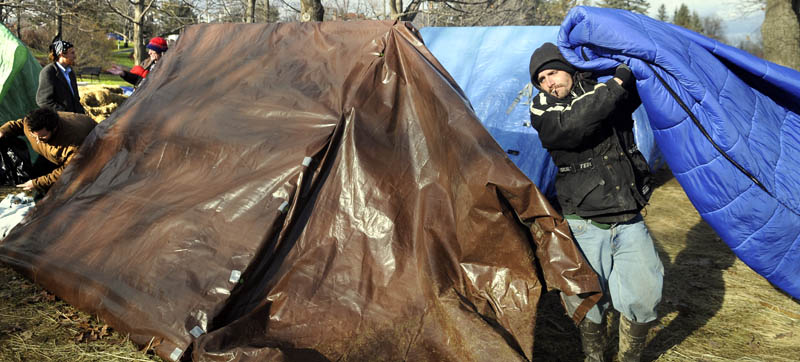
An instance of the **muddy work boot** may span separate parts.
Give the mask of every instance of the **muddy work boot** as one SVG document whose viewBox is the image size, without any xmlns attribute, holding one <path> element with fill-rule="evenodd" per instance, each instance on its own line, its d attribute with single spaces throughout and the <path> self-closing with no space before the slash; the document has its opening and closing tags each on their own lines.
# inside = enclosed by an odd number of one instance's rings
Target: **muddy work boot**
<svg viewBox="0 0 800 362">
<path fill-rule="evenodd" d="M 588 318 L 584 318 L 582 322 L 578 325 L 579 328 L 583 351 L 585 355 L 584 362 L 605 362 L 604 354 L 606 343 L 606 329 L 605 324 L 599 324 L 591 322 Z"/>
<path fill-rule="evenodd" d="M 620 316 L 619 327 L 619 349 L 617 357 L 618 361 L 623 362 L 639 362 L 645 345 L 647 336 L 651 323 L 639 323 L 628 320 L 625 316 Z"/>
</svg>

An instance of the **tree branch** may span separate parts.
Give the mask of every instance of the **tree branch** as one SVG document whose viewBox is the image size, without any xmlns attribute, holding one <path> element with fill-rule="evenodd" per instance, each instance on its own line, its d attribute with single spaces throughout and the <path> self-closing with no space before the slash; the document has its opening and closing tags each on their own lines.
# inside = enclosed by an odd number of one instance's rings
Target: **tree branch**
<svg viewBox="0 0 800 362">
<path fill-rule="evenodd" d="M 284 0 L 280 0 L 283 4 L 292 10 L 298 13 L 300 13 L 300 9 L 298 9 L 294 7 L 289 4 Z"/>
<path fill-rule="evenodd" d="M 142 16 L 147 13 L 155 2 L 155 0 L 150 0 L 150 3 L 146 5 L 146 6 L 142 12 Z M 141 1 L 145 1 L 143 0 L 138 0 Z"/>
<path fill-rule="evenodd" d="M 110 0 L 105 0 L 110 9 L 115 13 L 119 15 L 125 19 L 131 22 L 135 22 L 136 21 L 132 18 L 134 17 L 129 16 L 116 8 L 115 6 L 111 4 Z"/>
</svg>

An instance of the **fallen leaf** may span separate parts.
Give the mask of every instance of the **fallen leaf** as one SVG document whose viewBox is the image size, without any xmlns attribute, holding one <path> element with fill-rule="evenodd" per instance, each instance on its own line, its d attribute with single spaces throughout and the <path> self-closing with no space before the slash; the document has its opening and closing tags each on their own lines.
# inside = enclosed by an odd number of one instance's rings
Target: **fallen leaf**
<svg viewBox="0 0 800 362">
<path fill-rule="evenodd" d="M 773 338 L 778 339 L 789 337 L 792 337 L 793 335 L 793 333 L 791 332 L 787 332 L 785 333 L 780 333 L 778 334 Z"/>
</svg>

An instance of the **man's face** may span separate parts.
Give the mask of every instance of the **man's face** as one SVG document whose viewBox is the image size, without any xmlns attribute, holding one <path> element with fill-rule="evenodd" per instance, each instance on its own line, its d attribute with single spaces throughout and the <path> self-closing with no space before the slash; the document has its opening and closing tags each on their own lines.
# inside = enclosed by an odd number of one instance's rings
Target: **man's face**
<svg viewBox="0 0 800 362">
<path fill-rule="evenodd" d="M 572 75 L 566 71 L 553 69 L 545 69 L 536 76 L 542 90 L 560 99 L 566 97 L 569 93 L 573 85 Z"/>
<path fill-rule="evenodd" d="M 65 66 L 70 66 L 74 65 L 75 61 L 75 49 L 76 48 L 72 47 L 61 53 L 59 57 L 59 63 L 60 63 Z"/>
<path fill-rule="evenodd" d="M 161 55 L 161 54 L 151 49 L 148 49 L 148 53 L 152 61 L 157 61 L 160 59 Z"/>
<path fill-rule="evenodd" d="M 46 143 L 50 140 L 52 136 L 52 132 L 46 128 L 43 128 L 43 129 L 35 131 L 31 131 L 31 132 L 37 140 L 37 144 L 42 142 Z"/>
</svg>

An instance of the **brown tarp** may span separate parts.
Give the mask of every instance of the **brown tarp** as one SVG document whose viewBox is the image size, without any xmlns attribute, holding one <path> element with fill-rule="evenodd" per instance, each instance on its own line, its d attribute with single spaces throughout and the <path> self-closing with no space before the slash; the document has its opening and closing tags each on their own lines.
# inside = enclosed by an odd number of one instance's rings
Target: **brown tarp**
<svg viewBox="0 0 800 362">
<path fill-rule="evenodd" d="M 0 258 L 76 307 L 99 315 L 138 344 L 154 343 L 156 352 L 166 359 L 311 361 L 322 360 L 499 361 L 532 359 L 536 304 L 546 285 L 572 294 L 598 292 L 596 277 L 571 242 L 568 227 L 529 180 L 512 163 L 479 122 L 456 84 L 428 51 L 410 24 L 385 22 L 316 23 L 198 25 L 189 27 L 140 89 L 107 120 L 100 124 L 48 195 L 0 246 Z"/>
</svg>

